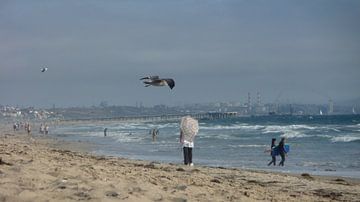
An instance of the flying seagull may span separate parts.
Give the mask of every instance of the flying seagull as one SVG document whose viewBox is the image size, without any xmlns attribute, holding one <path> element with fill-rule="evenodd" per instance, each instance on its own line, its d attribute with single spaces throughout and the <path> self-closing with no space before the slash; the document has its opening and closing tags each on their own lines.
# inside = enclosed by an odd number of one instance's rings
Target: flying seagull
<svg viewBox="0 0 360 202">
<path fill-rule="evenodd" d="M 42 67 L 41 72 L 44 72 L 48 70 L 48 68 L 46 67 L 44 68 L 43 69 Z"/>
<path fill-rule="evenodd" d="M 148 76 L 140 79 L 141 80 L 146 80 L 142 82 L 145 84 L 145 87 L 154 86 L 169 86 L 171 90 L 172 89 L 174 88 L 175 84 L 174 80 L 170 78 L 160 79 L 159 76 Z"/>
</svg>

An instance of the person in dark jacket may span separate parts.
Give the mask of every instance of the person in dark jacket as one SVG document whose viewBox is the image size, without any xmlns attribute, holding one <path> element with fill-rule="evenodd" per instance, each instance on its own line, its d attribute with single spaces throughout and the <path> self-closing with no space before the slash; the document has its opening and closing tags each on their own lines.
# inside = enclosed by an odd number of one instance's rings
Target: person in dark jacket
<svg viewBox="0 0 360 202">
<path fill-rule="evenodd" d="M 269 151 L 270 151 L 270 156 L 271 154 L 272 159 L 268 164 L 269 167 L 272 163 L 275 167 L 276 163 L 276 158 L 274 150 L 276 146 L 275 144 L 276 142 L 276 138 L 272 138 L 271 147 Z"/>
<path fill-rule="evenodd" d="M 284 166 L 286 152 L 285 149 L 285 138 L 281 138 L 281 142 L 280 140 L 278 147 L 280 156 L 281 156 L 281 160 L 279 164 L 279 166 Z"/>
</svg>

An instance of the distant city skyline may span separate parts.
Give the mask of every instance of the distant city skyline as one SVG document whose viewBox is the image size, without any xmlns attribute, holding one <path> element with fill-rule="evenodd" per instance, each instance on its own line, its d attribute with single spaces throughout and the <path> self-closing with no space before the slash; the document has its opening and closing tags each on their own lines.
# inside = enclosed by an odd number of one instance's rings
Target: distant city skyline
<svg viewBox="0 0 360 202">
<path fill-rule="evenodd" d="M 141 102 L 145 106 L 164 104 L 172 106 L 196 103 L 225 102 L 231 101 L 246 102 L 248 91 L 256 100 L 256 93 L 260 92 L 264 103 L 277 102 L 327 104 L 330 98 L 336 104 L 360 99 L 360 71 L 360 1 L 319 0 L 291 1 L 240 1 L 236 0 L 182 1 L 168 0 L 140 1 L 49 1 L 41 0 L 19 1 L 0 1 L 0 92 L 0 104 L 25 106 L 50 107 L 54 104 L 59 107 L 99 105 L 102 101 L 106 101 L 111 105 L 124 105 L 133 106 Z M 173 91 L 166 87 L 145 87 L 139 79 L 150 75 L 156 75 L 176 79 Z M 43 72 L 39 71 L 47 66 L 49 71 Z"/>
</svg>

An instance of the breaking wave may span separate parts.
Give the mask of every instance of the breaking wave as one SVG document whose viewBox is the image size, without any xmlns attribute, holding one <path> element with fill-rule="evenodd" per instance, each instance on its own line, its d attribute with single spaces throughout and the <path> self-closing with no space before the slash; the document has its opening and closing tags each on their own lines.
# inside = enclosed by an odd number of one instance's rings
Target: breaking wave
<svg viewBox="0 0 360 202">
<path fill-rule="evenodd" d="M 306 137 L 308 136 L 304 134 L 296 131 L 289 131 L 285 132 L 285 133 L 281 135 L 281 137 L 290 138 L 301 138 Z"/>
<path fill-rule="evenodd" d="M 221 125 L 205 126 L 201 126 L 200 124 L 200 131 L 201 129 L 210 130 L 234 130 L 238 129 L 251 130 L 257 130 L 262 129 L 266 126 L 258 125 L 254 125 L 241 124 L 237 125 Z"/>
<path fill-rule="evenodd" d="M 331 140 L 333 142 L 349 142 L 360 141 L 360 137 L 358 136 L 340 136 L 336 137 L 332 137 Z"/>
<path fill-rule="evenodd" d="M 269 146 L 267 145 L 229 145 L 229 147 L 236 148 L 264 148 Z"/>
</svg>

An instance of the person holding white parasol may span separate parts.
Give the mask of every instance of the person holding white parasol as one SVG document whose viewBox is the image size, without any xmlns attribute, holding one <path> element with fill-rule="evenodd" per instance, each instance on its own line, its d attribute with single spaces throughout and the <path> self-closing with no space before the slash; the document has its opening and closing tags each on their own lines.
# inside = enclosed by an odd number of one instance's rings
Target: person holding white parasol
<svg viewBox="0 0 360 202">
<path fill-rule="evenodd" d="M 193 166 L 192 157 L 192 150 L 194 146 L 194 139 L 197 134 L 199 129 L 198 122 L 197 120 L 189 116 L 184 116 L 186 117 L 182 117 L 180 127 L 180 143 L 181 143 L 183 147 L 184 157 L 184 164 L 186 165 Z"/>
</svg>

